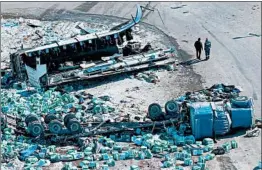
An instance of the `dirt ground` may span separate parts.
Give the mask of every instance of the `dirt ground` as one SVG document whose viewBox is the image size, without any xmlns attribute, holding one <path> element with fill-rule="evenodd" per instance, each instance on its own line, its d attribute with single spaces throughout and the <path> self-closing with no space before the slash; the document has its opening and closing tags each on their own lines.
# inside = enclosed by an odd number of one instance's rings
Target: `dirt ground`
<svg viewBox="0 0 262 170">
<path fill-rule="evenodd" d="M 126 100 L 135 105 L 141 110 L 141 113 L 146 110 L 148 105 L 154 102 L 157 102 L 162 105 L 168 100 L 176 97 L 190 90 L 198 90 L 204 86 L 209 86 L 216 83 L 225 83 L 239 85 L 244 89 L 244 95 L 253 97 L 255 101 L 255 118 L 261 117 L 261 8 L 261 4 L 257 2 L 148 2 L 139 2 L 139 4 L 149 7 L 154 7 L 159 10 L 159 14 L 156 10 L 154 12 L 146 11 L 143 25 L 159 31 L 156 27 L 163 31 L 162 34 L 167 37 L 162 39 L 168 44 L 176 46 L 178 59 L 181 61 L 192 61 L 188 64 L 180 65 L 175 72 L 159 71 L 156 73 L 160 78 L 160 82 L 156 84 L 152 84 L 127 77 L 117 77 L 111 78 L 90 86 L 87 90 L 95 94 L 106 94 L 112 96 L 116 103 L 122 100 Z M 83 12 L 97 16 L 97 21 L 101 20 L 105 17 L 115 20 L 122 18 L 130 18 L 132 13 L 134 16 L 136 2 L 83 2 L 31 3 L 22 3 L 7 2 L 1 4 L 1 11 L 7 15 L 12 16 L 21 16 L 49 20 L 67 19 L 74 20 L 88 20 L 87 15 L 81 12 Z M 243 133 L 238 133 L 227 138 L 219 139 L 218 144 L 234 139 L 238 142 L 239 148 L 223 156 L 218 157 L 214 160 L 208 162 L 207 167 L 212 170 L 225 169 L 234 169 L 243 170 L 254 169 L 258 164 L 261 159 L 261 136 L 252 139 L 243 137 Z M 211 59 L 207 61 L 194 62 L 195 54 L 193 44 L 198 37 L 202 37 L 202 43 L 207 36 L 212 42 L 211 54 Z M 116 167 L 120 169 L 129 169 L 129 165 L 134 164 L 142 165 L 144 169 L 159 169 L 160 161 L 152 160 L 147 161 L 135 162 L 129 161 L 117 162 Z M 61 163 L 59 163 L 50 169 L 61 167 Z M 135 88 L 137 90 L 126 90 Z"/>
</svg>

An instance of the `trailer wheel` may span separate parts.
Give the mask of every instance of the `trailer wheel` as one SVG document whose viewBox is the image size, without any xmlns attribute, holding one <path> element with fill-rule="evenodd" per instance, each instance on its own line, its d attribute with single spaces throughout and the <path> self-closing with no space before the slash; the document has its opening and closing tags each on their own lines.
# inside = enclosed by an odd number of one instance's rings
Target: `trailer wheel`
<svg viewBox="0 0 262 170">
<path fill-rule="evenodd" d="M 25 121 L 25 122 L 28 127 L 28 124 L 34 121 L 38 121 L 38 117 L 36 115 L 30 114 L 26 116 Z"/>
<path fill-rule="evenodd" d="M 57 120 L 51 120 L 49 124 L 48 125 L 49 130 L 51 133 L 58 134 L 62 131 L 63 126 L 61 122 Z"/>
<path fill-rule="evenodd" d="M 70 120 L 74 118 L 76 118 L 74 114 L 71 113 L 67 114 L 64 118 L 64 124 L 67 128 L 67 125 L 69 121 Z"/>
<path fill-rule="evenodd" d="M 163 113 L 160 105 L 156 103 L 152 103 L 154 104 L 149 105 L 148 111 L 148 115 L 150 119 L 154 121 L 155 120 L 162 119 L 160 118 L 164 117 L 164 114 Z"/>
<path fill-rule="evenodd" d="M 179 107 L 177 103 L 175 101 L 171 100 L 171 101 L 166 102 L 165 106 L 165 110 L 166 114 L 174 116 L 172 115 L 175 115 L 178 111 Z"/>
<path fill-rule="evenodd" d="M 29 128 L 29 132 L 32 136 L 36 137 L 41 135 L 43 133 L 44 129 L 42 125 L 39 121 L 32 121 L 34 122 L 30 122 L 28 128 Z"/>
<path fill-rule="evenodd" d="M 82 127 L 79 121 L 75 118 L 74 118 L 70 120 L 69 119 L 67 126 L 68 130 L 73 133 L 79 133 L 82 129 Z"/>
<path fill-rule="evenodd" d="M 47 114 L 44 119 L 44 121 L 47 125 L 48 124 L 53 120 L 57 119 L 57 117 L 53 114 Z"/>
</svg>

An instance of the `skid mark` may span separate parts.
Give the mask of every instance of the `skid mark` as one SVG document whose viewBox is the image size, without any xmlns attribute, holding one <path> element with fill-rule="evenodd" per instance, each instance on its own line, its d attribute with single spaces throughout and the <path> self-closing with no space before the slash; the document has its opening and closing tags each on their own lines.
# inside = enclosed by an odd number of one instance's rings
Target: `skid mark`
<svg viewBox="0 0 262 170">
<path fill-rule="evenodd" d="M 44 17 L 49 15 L 53 12 L 54 12 L 56 8 L 58 5 L 59 4 L 55 4 L 53 5 L 49 8 L 44 11 L 40 16 L 40 18 L 44 18 Z"/>
<path fill-rule="evenodd" d="M 84 11 L 82 12 L 87 12 L 92 9 L 92 8 L 100 2 L 96 1 L 98 2 L 86 2 L 76 7 L 75 10 Z"/>
<path fill-rule="evenodd" d="M 237 170 L 237 169 L 233 164 L 231 158 L 227 156 L 220 156 L 222 157 L 217 157 L 217 161 L 219 162 L 219 165 L 222 170 Z"/>
</svg>

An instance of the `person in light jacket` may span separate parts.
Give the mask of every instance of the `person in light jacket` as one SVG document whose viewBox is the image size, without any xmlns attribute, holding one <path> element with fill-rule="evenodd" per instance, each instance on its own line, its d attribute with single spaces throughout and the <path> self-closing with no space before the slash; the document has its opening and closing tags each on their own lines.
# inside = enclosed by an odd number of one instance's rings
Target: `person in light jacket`
<svg viewBox="0 0 262 170">
<path fill-rule="evenodd" d="M 210 56 L 210 53 L 211 43 L 208 39 L 207 37 L 205 43 L 204 47 L 206 58 L 206 60 L 208 60 Z"/>
</svg>

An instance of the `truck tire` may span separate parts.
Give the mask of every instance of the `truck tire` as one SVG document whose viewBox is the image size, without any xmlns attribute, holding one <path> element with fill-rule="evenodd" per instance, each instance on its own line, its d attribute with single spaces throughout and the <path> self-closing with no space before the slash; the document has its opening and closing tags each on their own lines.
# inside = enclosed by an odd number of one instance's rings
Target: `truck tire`
<svg viewBox="0 0 262 170">
<path fill-rule="evenodd" d="M 79 121 L 75 118 L 71 119 L 70 119 L 67 124 L 67 126 L 66 126 L 69 131 L 73 133 L 77 133 L 81 132 L 82 128 L 82 127 Z"/>
<path fill-rule="evenodd" d="M 69 121 L 70 120 L 74 118 L 76 118 L 74 114 L 71 113 L 67 114 L 64 118 L 64 124 L 67 128 L 67 124 Z"/>
<path fill-rule="evenodd" d="M 63 126 L 61 122 L 57 120 L 52 120 L 48 125 L 49 131 L 54 134 L 59 134 L 62 130 Z"/>
<path fill-rule="evenodd" d="M 169 100 L 171 101 L 166 102 L 165 106 L 165 110 L 166 114 L 170 115 L 175 116 L 176 113 L 178 112 L 179 108 L 178 104 L 174 101 L 173 100 Z"/>
<path fill-rule="evenodd" d="M 34 121 L 38 121 L 38 117 L 37 116 L 33 114 L 30 114 L 26 116 L 25 121 L 25 122 L 28 127 L 29 123 L 30 123 Z"/>
<path fill-rule="evenodd" d="M 30 135 L 33 135 L 31 136 L 35 137 L 39 136 L 43 133 L 44 129 L 42 125 L 39 121 L 32 121 L 34 122 L 30 122 L 28 126 Z"/>
<path fill-rule="evenodd" d="M 48 124 L 53 120 L 57 119 L 57 117 L 53 114 L 47 114 L 44 119 L 44 121 L 47 125 Z"/>
<path fill-rule="evenodd" d="M 164 115 L 162 111 L 162 109 L 160 105 L 156 103 L 152 103 L 154 104 L 150 104 L 148 108 L 148 115 L 149 117 L 152 121 L 159 120 L 164 117 Z"/>
</svg>

